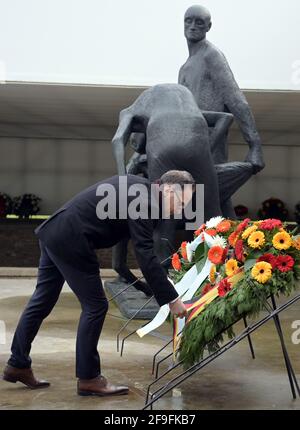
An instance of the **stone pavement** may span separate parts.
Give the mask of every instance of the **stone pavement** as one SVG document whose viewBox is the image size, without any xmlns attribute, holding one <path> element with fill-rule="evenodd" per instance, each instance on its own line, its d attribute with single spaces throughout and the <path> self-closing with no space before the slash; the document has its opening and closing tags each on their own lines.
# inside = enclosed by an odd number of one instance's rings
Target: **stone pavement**
<svg viewBox="0 0 300 430">
<path fill-rule="evenodd" d="M 152 355 L 163 345 L 164 341 L 154 336 L 147 336 L 141 339 L 134 335 L 126 343 L 123 358 L 116 351 L 116 333 L 126 321 L 115 306 L 111 303 L 99 344 L 102 362 L 103 374 L 113 382 L 129 385 L 131 392 L 128 397 L 123 396 L 110 398 L 80 397 L 76 395 L 76 380 L 74 374 L 74 357 L 76 329 L 80 312 L 80 308 L 76 298 L 66 285 L 52 313 L 44 322 L 32 348 L 33 368 L 38 376 L 49 380 L 52 385 L 49 389 L 32 391 L 19 384 L 10 384 L 0 380 L 0 409 L 102 409 L 106 410 L 139 409 L 143 407 L 146 388 L 152 380 L 151 373 Z M 242 342 L 209 366 L 159 401 L 155 407 L 161 409 L 300 409 L 300 400 L 292 401 L 287 377 L 281 352 L 272 321 L 253 335 L 253 341 L 257 358 L 253 361 L 249 352 L 247 341 Z M 6 344 L 0 344 L 0 368 L 3 368 L 8 357 L 11 339 L 19 317 L 35 286 L 35 278 L 11 278 L 0 278 L 0 320 L 4 321 L 6 326 Z M 282 322 L 290 355 L 296 372 L 300 381 L 300 344 L 296 345 L 291 342 L 292 331 L 291 325 L 294 320 L 300 320 L 300 303 L 281 315 Z M 146 322 L 135 320 L 123 335 Z M 160 332 L 165 336 L 170 336 L 171 330 L 167 323 Z M 168 368 L 166 363 L 161 370 Z"/>
</svg>

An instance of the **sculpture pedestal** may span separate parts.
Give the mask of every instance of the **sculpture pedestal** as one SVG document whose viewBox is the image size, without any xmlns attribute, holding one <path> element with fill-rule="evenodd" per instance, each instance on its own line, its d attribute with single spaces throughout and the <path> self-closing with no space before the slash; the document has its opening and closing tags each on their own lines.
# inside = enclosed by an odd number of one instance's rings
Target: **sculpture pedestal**
<svg viewBox="0 0 300 430">
<path fill-rule="evenodd" d="M 144 320 L 153 319 L 159 310 L 159 306 L 154 298 L 150 301 L 151 302 L 147 305 L 133 318 L 134 314 L 151 298 L 146 296 L 143 292 L 137 290 L 132 286 L 125 291 L 118 295 L 114 300 L 122 315 L 129 319 L 140 319 Z M 121 291 L 125 289 L 128 284 L 117 278 L 112 281 L 104 281 L 104 287 L 109 297 L 112 297 Z"/>
</svg>

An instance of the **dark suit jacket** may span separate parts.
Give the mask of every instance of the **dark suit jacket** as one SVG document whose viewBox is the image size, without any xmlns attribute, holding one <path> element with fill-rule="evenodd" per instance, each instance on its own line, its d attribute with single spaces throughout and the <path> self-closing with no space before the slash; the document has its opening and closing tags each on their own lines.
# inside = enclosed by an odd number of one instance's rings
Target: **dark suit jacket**
<svg viewBox="0 0 300 430">
<path fill-rule="evenodd" d="M 99 264 L 94 249 L 111 247 L 124 238 L 130 237 L 133 243 L 137 260 L 143 275 L 151 288 L 159 305 L 167 304 L 178 296 L 177 292 L 169 281 L 154 252 L 153 245 L 153 230 L 156 222 L 152 220 L 139 218 L 135 220 L 129 217 L 120 220 L 120 210 L 119 199 L 123 202 L 127 198 L 127 208 L 135 197 L 127 196 L 123 189 L 119 187 L 119 176 L 114 176 L 95 184 L 84 190 L 68 202 L 35 230 L 38 237 L 49 249 L 65 261 L 81 270 L 90 272 L 99 271 Z M 96 210 L 97 206 L 106 196 L 96 196 L 99 185 L 111 185 L 116 192 L 116 219 L 109 218 L 102 220 L 97 216 Z M 149 181 L 141 177 L 133 175 L 126 175 L 128 187 L 135 184 L 143 184 L 148 188 L 150 197 L 150 185 Z M 151 205 L 150 198 L 144 202 L 150 211 Z"/>
</svg>

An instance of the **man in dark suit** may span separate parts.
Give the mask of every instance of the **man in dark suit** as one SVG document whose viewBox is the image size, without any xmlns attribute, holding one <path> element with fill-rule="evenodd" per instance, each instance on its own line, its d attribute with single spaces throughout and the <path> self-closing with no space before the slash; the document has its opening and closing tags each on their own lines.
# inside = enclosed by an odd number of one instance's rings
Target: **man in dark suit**
<svg viewBox="0 0 300 430">
<path fill-rule="evenodd" d="M 35 378 L 31 368 L 30 352 L 32 343 L 43 321 L 50 314 L 58 299 L 65 280 L 79 299 L 82 309 L 78 328 L 76 348 L 76 375 L 78 379 L 78 395 L 104 395 L 128 394 L 128 387 L 111 385 L 101 374 L 100 361 L 97 346 L 108 307 L 99 272 L 99 264 L 94 249 L 111 247 L 125 237 L 131 237 L 139 266 L 159 305 L 169 304 L 172 313 L 181 317 L 186 316 L 186 310 L 176 291 L 168 279 L 153 250 L 153 230 L 155 222 L 151 217 L 131 217 L 129 208 L 135 197 L 128 191 L 131 186 L 143 186 L 147 192 L 142 198 L 142 206 L 148 210 L 148 215 L 154 208 L 162 215 L 160 203 L 169 203 L 170 213 L 179 213 L 190 201 L 194 187 L 193 177 L 186 171 L 169 171 L 162 176 L 160 190 L 153 202 L 151 191 L 153 187 L 147 179 L 132 175 L 111 177 L 84 190 L 68 202 L 40 226 L 35 231 L 39 238 L 41 252 L 36 289 L 21 317 L 14 336 L 11 350 L 12 354 L 4 371 L 3 379 L 10 382 L 20 381 L 32 389 L 46 387 L 50 385 L 47 381 L 40 381 Z M 115 213 L 105 217 L 104 200 L 108 196 L 101 191 L 108 189 L 115 193 L 114 207 Z M 178 194 L 178 185 L 185 190 L 184 184 L 192 184 L 187 191 Z M 122 183 L 126 183 L 126 189 L 122 188 Z"/>
</svg>

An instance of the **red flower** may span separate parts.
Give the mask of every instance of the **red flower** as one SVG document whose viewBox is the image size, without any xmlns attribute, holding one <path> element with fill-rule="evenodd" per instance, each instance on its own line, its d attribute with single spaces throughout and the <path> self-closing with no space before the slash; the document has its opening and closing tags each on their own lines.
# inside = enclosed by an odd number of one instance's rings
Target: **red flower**
<svg viewBox="0 0 300 430">
<path fill-rule="evenodd" d="M 245 258 L 244 257 L 243 240 L 240 239 L 236 241 L 235 248 L 235 255 L 238 260 L 242 262 L 244 262 Z"/>
<path fill-rule="evenodd" d="M 239 224 L 236 229 L 236 232 L 240 233 L 241 232 L 247 227 L 250 221 L 250 218 L 247 218 Z"/>
<path fill-rule="evenodd" d="M 179 256 L 177 253 L 174 253 L 172 257 L 172 266 L 176 271 L 180 271 L 181 269 L 181 264 Z"/>
<path fill-rule="evenodd" d="M 4 216 L 5 214 L 6 207 L 5 205 L 4 198 L 3 200 L 0 196 L 0 216 Z"/>
<path fill-rule="evenodd" d="M 257 262 L 263 261 L 268 263 L 271 264 L 273 270 L 277 265 L 277 259 L 273 254 L 267 253 L 257 259 Z"/>
<path fill-rule="evenodd" d="M 280 220 L 276 219 L 268 219 L 261 221 L 259 224 L 260 229 L 267 230 L 272 230 L 276 228 L 280 228 L 282 227 L 282 223 Z"/>
<path fill-rule="evenodd" d="M 180 251 L 182 256 L 186 261 L 187 259 L 187 253 L 186 249 L 187 241 L 185 241 L 181 243 L 181 246 Z"/>
<path fill-rule="evenodd" d="M 227 247 L 223 249 L 222 259 L 222 263 L 224 263 L 226 259 L 228 251 L 229 248 Z"/>
<path fill-rule="evenodd" d="M 223 261 L 223 257 L 224 251 L 222 247 L 218 246 L 213 246 L 209 249 L 208 253 L 208 257 L 211 262 L 217 265 L 222 263 Z"/>
<path fill-rule="evenodd" d="M 226 278 L 221 281 L 220 282 L 218 286 L 218 293 L 220 297 L 224 297 L 231 289 L 231 285 L 227 278 Z"/>
<path fill-rule="evenodd" d="M 295 262 L 293 258 L 291 256 L 287 255 L 279 255 L 276 260 L 276 268 L 277 268 L 282 272 L 286 272 L 292 270 Z"/>
<path fill-rule="evenodd" d="M 215 287 L 212 284 L 208 283 L 204 286 L 204 287 L 201 293 L 202 296 L 206 294 L 213 288 Z"/>
</svg>

